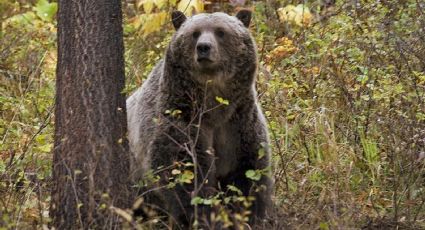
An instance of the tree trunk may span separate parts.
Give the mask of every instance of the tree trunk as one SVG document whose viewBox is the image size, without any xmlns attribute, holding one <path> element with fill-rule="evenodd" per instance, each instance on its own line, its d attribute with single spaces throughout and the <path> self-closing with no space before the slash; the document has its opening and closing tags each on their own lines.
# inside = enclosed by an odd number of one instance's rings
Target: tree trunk
<svg viewBox="0 0 425 230">
<path fill-rule="evenodd" d="M 56 229 L 80 229 L 97 228 L 104 229 L 119 228 L 119 222 L 117 217 L 110 212 L 110 205 L 122 208 L 128 207 L 131 201 L 131 195 L 129 187 L 129 154 L 127 138 L 125 96 L 122 92 L 124 85 L 123 39 L 121 5 L 120 0 L 79 0 L 75 1 L 67 0 L 59 0 L 58 23 L 58 55 L 56 93 L 54 158 L 53 163 L 53 181 L 51 211 L 52 223 Z"/>
</svg>

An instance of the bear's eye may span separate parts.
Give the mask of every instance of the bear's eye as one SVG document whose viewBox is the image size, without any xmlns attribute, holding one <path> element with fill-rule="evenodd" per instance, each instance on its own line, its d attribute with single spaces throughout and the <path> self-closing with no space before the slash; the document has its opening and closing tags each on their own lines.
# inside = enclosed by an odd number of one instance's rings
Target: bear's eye
<svg viewBox="0 0 425 230">
<path fill-rule="evenodd" d="M 200 32 L 199 31 L 195 31 L 196 32 L 193 32 L 192 36 L 194 36 L 192 37 L 196 39 L 200 36 Z"/>
<path fill-rule="evenodd" d="M 217 36 L 221 38 L 224 37 L 225 33 L 222 29 L 217 29 L 215 32 Z"/>
</svg>

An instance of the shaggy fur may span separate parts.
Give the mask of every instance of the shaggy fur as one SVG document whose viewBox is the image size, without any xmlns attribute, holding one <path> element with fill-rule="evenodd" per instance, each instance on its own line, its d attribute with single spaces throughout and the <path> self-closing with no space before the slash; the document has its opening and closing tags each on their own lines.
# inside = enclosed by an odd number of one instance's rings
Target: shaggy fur
<svg viewBox="0 0 425 230">
<path fill-rule="evenodd" d="M 131 150 L 136 158 L 133 164 L 134 179 L 138 181 L 148 169 L 156 170 L 160 167 L 176 168 L 175 162 L 195 162 L 198 166 L 197 175 L 199 191 L 198 196 L 204 197 L 215 194 L 220 188 L 224 188 L 228 185 L 236 185 L 246 196 L 251 195 L 256 197 L 252 210 L 255 219 L 264 217 L 270 202 L 272 182 L 269 177 L 263 175 L 259 181 L 253 181 L 244 176 L 247 170 L 269 168 L 269 142 L 265 119 L 256 98 L 255 79 L 257 68 L 257 56 L 255 44 L 247 28 L 251 18 L 251 11 L 242 10 L 235 17 L 222 13 L 200 14 L 187 19 L 181 12 L 174 12 L 172 16 L 174 26 L 177 30 L 172 39 L 165 56 L 155 67 L 144 84 L 127 101 L 129 137 Z M 157 193 L 162 207 L 182 226 L 187 226 L 193 221 L 194 209 L 190 203 L 194 188 L 194 184 L 185 184 L 166 190 L 162 190 Z M 166 184 L 171 170 L 160 170 L 161 184 Z M 208 217 L 211 210 L 207 207 L 200 207 L 200 214 Z M 229 105 L 220 104 L 216 96 L 229 101 Z M 260 151 L 266 154 L 259 158 Z"/>
</svg>

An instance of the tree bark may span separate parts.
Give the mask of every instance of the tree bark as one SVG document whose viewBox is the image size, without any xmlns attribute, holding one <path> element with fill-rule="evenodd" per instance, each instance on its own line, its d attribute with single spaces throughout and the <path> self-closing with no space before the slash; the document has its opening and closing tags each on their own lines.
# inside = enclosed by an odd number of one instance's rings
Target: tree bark
<svg viewBox="0 0 425 230">
<path fill-rule="evenodd" d="M 80 0 L 76 1 L 66 0 L 59 0 L 58 23 L 58 54 L 56 92 L 55 125 L 52 198 L 50 214 L 53 220 L 52 225 L 57 229 L 80 229 L 97 228 L 104 229 L 119 228 L 119 219 L 109 211 L 111 205 L 122 208 L 129 207 L 132 198 L 129 186 L 129 166 L 130 154 L 128 148 L 126 118 L 125 95 L 121 93 L 124 88 L 124 74 L 123 41 L 121 4 L 120 0 Z"/>
</svg>

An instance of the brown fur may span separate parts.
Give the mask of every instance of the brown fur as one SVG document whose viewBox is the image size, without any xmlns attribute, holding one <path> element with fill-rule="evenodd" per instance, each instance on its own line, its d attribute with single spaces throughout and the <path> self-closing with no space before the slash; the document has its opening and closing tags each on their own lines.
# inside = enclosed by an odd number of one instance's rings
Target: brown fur
<svg viewBox="0 0 425 230">
<path fill-rule="evenodd" d="M 134 93 L 127 101 L 130 146 L 136 158 L 133 168 L 135 180 L 140 179 L 144 172 L 149 169 L 155 170 L 161 166 L 167 167 L 176 162 L 192 161 L 194 155 L 198 163 L 198 182 L 201 188 L 198 196 L 205 197 L 212 195 L 220 188 L 226 188 L 226 185 L 236 185 L 246 196 L 253 195 L 256 199 L 252 208 L 254 216 L 251 220 L 264 217 L 270 202 L 272 182 L 268 176 L 262 176 L 259 181 L 253 181 L 245 177 L 245 171 L 252 169 L 264 169 L 269 167 L 269 142 L 265 119 L 256 98 L 255 79 L 257 68 L 256 46 L 247 28 L 251 18 L 251 11 L 240 11 L 236 17 L 221 13 L 197 15 L 187 19 L 181 12 L 173 13 L 173 24 L 177 30 L 166 52 L 165 58 L 159 62 L 141 88 Z M 172 189 L 158 192 L 163 207 L 176 219 L 179 225 L 186 226 L 193 222 L 194 210 L 190 203 L 194 184 L 178 185 Z M 168 183 L 169 172 L 163 170 L 160 175 L 164 184 Z M 200 207 L 200 214 L 208 217 L 211 210 L 207 207 Z M 229 105 L 222 105 L 215 98 L 220 97 L 229 101 Z M 166 112 L 167 110 L 182 111 L 177 116 Z M 260 160 L 258 153 L 263 148 L 266 154 Z M 259 192 L 252 192 L 260 186 L 264 186 Z"/>
</svg>

